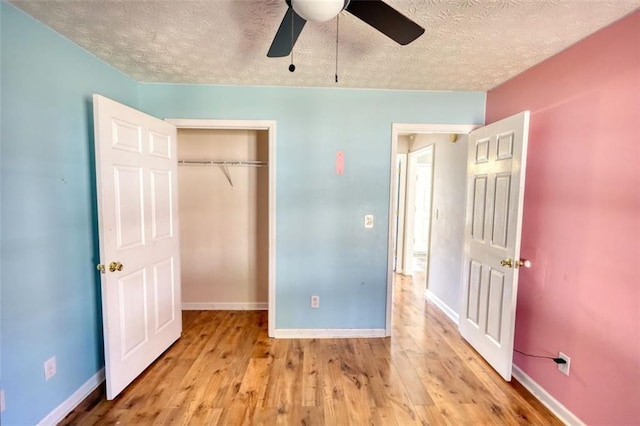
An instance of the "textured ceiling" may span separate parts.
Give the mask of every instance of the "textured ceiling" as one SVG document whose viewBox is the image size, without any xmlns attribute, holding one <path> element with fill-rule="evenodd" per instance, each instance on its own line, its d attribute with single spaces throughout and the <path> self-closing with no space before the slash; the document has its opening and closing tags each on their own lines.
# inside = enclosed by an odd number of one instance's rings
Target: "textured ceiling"
<svg viewBox="0 0 640 426">
<path fill-rule="evenodd" d="M 324 24 L 307 23 L 294 49 L 295 74 L 288 71 L 290 58 L 267 58 L 266 54 L 287 7 L 283 0 L 13 0 L 13 4 L 138 81 L 205 84 L 448 90 L 488 90 L 612 22 L 640 7 L 640 0 L 386 0 L 389 4 L 425 28 L 427 32 L 411 45 L 400 46 L 346 12 L 339 14 L 339 84 L 334 82 L 336 62 L 336 19 Z"/>
</svg>

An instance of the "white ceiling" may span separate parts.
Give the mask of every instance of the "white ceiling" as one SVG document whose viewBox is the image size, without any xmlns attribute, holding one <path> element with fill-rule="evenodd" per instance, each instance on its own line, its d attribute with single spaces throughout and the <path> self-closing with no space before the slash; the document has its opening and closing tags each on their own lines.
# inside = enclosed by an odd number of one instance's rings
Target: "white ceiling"
<svg viewBox="0 0 640 426">
<path fill-rule="evenodd" d="M 640 7 L 640 0 L 386 0 L 389 4 L 425 28 L 425 34 L 409 46 L 400 46 L 346 12 L 341 12 L 339 34 L 339 83 L 334 83 L 336 20 L 323 24 L 307 23 L 294 49 L 295 74 L 288 71 L 290 58 L 267 58 L 266 54 L 287 7 L 284 0 L 9 0 L 15 5 L 136 80 L 144 82 L 239 85 L 374 88 L 426 90 L 488 90 Z"/>
</svg>

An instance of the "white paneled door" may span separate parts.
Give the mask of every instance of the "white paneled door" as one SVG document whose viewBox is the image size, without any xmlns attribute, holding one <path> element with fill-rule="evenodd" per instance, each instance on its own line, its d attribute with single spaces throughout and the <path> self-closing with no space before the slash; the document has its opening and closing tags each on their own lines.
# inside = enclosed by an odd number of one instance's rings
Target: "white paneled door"
<svg viewBox="0 0 640 426">
<path fill-rule="evenodd" d="M 474 131 L 470 135 L 468 153 L 466 216 L 464 246 L 464 280 L 459 327 L 461 334 L 506 381 L 511 380 L 519 263 L 524 184 L 529 118 L 529 112 L 527 111 Z"/>
<path fill-rule="evenodd" d="M 416 169 L 416 182 L 414 230 L 414 254 L 419 253 L 426 253 L 429 247 L 432 188 L 432 168 L 431 164 L 424 164 L 418 163 Z"/>
<path fill-rule="evenodd" d="M 177 192 L 176 129 L 173 125 L 98 95 L 93 95 L 100 251 L 101 287 L 102 300 L 107 398 L 113 399 L 175 341 L 180 337 L 182 329 L 179 245 L 177 207 Z"/>
</svg>

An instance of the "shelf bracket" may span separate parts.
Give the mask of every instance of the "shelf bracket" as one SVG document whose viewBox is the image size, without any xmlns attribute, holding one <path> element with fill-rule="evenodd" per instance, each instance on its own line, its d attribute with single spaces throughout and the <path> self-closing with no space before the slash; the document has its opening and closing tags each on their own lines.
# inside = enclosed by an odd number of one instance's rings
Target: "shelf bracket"
<svg viewBox="0 0 640 426">
<path fill-rule="evenodd" d="M 232 188 L 233 188 L 233 184 L 228 167 L 226 163 L 221 165 L 223 171 L 226 177 Z"/>
</svg>

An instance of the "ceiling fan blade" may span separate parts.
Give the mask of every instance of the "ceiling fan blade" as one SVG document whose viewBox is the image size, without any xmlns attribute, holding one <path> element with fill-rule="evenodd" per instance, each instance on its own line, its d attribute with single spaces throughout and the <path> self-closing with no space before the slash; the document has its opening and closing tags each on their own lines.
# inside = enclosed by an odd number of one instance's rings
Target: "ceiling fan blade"
<svg viewBox="0 0 640 426">
<path fill-rule="evenodd" d="M 284 57 L 290 54 L 292 49 L 306 22 L 306 20 L 298 15 L 290 5 L 280 25 L 269 50 L 267 54 L 268 57 Z"/>
<path fill-rule="evenodd" d="M 363 21 L 389 37 L 401 45 L 407 45 L 422 35 L 425 31 L 423 28 L 381 0 L 351 0 L 346 10 Z"/>
</svg>

